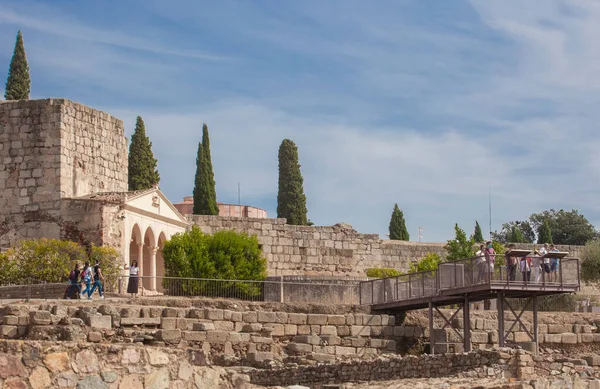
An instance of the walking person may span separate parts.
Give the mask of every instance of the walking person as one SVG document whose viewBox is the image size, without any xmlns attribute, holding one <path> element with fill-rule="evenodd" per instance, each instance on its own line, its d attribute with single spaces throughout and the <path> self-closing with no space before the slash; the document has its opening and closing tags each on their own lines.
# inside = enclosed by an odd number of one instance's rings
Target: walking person
<svg viewBox="0 0 600 389">
<path fill-rule="evenodd" d="M 100 262 L 97 258 L 97 260 L 95 260 L 95 265 L 93 268 L 93 275 L 94 281 L 93 286 L 89 294 L 91 299 L 91 297 L 96 289 L 98 288 L 99 296 L 100 294 L 100 299 L 104 300 L 103 288 L 102 283 L 104 280 L 101 269 L 100 268 Z"/>
<path fill-rule="evenodd" d="M 81 287 L 79 281 L 80 272 L 80 267 L 79 263 L 76 263 L 74 269 L 70 271 L 69 280 L 69 286 L 66 299 L 72 299 L 73 297 L 73 292 L 76 291 L 78 292 L 74 296 L 79 296 L 81 292 Z"/>
<path fill-rule="evenodd" d="M 542 267 L 543 270 L 542 275 L 542 279 L 544 282 L 549 281 L 549 277 L 551 270 L 550 265 L 550 261 L 549 257 L 545 257 L 548 252 L 548 243 L 544 243 L 542 247 L 539 249 L 539 253 L 542 258 L 543 258 Z"/>
<path fill-rule="evenodd" d="M 558 282 L 559 260 L 560 262 L 559 258 L 550 258 L 550 282 Z M 554 244 L 550 244 L 549 248 L 549 252 L 559 252 L 559 250 L 555 248 Z"/>
<path fill-rule="evenodd" d="M 138 292 L 139 280 L 139 268 L 136 260 L 133 260 L 130 266 L 125 265 L 125 269 L 128 269 L 130 275 L 127 289 L 127 293 L 130 293 L 132 298 L 136 297 Z"/>
<path fill-rule="evenodd" d="M 540 252 L 536 249 L 534 252 L 534 255 L 531 262 L 531 266 L 533 271 L 533 278 L 535 283 L 540 283 L 542 275 L 543 270 L 542 266 L 543 262 Z"/>
<path fill-rule="evenodd" d="M 90 294 L 92 280 L 93 280 L 92 268 L 90 266 L 88 261 L 86 261 L 83 269 L 81 273 L 81 279 L 83 283 L 85 283 L 86 287 L 82 293 L 81 291 L 81 298 L 83 299 L 87 293 L 87 299 L 91 299 L 91 292 Z"/>
</svg>

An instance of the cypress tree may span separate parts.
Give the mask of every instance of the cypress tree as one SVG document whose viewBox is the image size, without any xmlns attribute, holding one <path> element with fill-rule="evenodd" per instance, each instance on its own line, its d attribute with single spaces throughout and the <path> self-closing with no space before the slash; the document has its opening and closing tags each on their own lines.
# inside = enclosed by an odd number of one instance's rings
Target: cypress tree
<svg viewBox="0 0 600 389">
<path fill-rule="evenodd" d="M 389 226 L 389 238 L 392 240 L 400 240 L 409 241 L 409 235 L 404 218 L 403 213 L 399 208 L 395 203 Z"/>
<path fill-rule="evenodd" d="M 524 237 L 521 231 L 517 226 L 513 226 L 511 230 L 510 236 L 508 238 L 508 242 L 513 243 L 524 243 Z"/>
<path fill-rule="evenodd" d="M 484 240 L 481 228 L 477 220 L 476 222 L 473 238 L 475 242 L 483 242 Z"/>
<path fill-rule="evenodd" d="M 538 241 L 537 239 L 538 244 L 540 244 L 549 243 L 549 244 L 553 243 L 551 231 L 547 220 L 544 220 L 543 224 L 540 225 L 538 229 Z"/>
<path fill-rule="evenodd" d="M 287 219 L 287 224 L 298 225 L 307 225 L 307 215 L 306 198 L 303 187 L 303 178 L 300 169 L 298 149 L 294 142 L 288 139 L 284 139 L 280 146 L 278 155 L 279 163 L 278 195 L 277 198 L 277 217 Z"/>
<path fill-rule="evenodd" d="M 149 189 L 160 182 L 160 176 L 157 167 L 157 159 L 155 159 L 152 150 L 152 143 L 146 134 L 144 121 L 139 115 L 136 120 L 136 126 L 132 136 L 129 150 L 128 183 L 130 191 Z"/>
<path fill-rule="evenodd" d="M 210 150 L 210 142 L 207 124 L 203 124 L 203 133 L 202 140 L 198 145 L 197 157 L 196 164 L 197 166 L 195 178 L 195 185 L 193 193 L 194 204 L 193 209 L 193 214 L 204 215 L 219 215 L 219 210 L 216 198 L 216 190 Z"/>
<path fill-rule="evenodd" d="M 5 100 L 28 100 L 30 92 L 30 75 L 21 31 L 18 31 L 13 56 L 10 64 L 8 76 L 5 89 Z"/>
</svg>

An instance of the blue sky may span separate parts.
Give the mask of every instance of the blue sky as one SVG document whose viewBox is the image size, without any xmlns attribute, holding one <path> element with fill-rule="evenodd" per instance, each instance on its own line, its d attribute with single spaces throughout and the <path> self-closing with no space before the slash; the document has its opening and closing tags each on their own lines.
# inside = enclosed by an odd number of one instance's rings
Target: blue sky
<svg viewBox="0 0 600 389">
<path fill-rule="evenodd" d="M 600 225 L 600 134 L 600 40 L 600 2 L 589 0 L 416 1 L 380 0 L 375 3 L 355 0 L 253 1 L 113 1 L 91 2 L 0 0 L 0 62 L 7 71 L 17 29 L 22 29 L 32 76 L 32 98 L 65 97 L 108 112 L 124 120 L 128 137 L 132 132 L 137 114 L 144 118 L 161 174 L 161 188 L 174 203 L 192 193 L 196 150 L 204 121 L 209 127 L 218 198 L 223 202 L 237 202 L 237 186 L 240 181 L 242 202 L 267 209 L 270 216 L 276 216 L 277 152 L 281 140 L 288 137 L 298 144 L 310 219 L 320 226 L 348 222 L 360 232 L 386 234 L 394 202 L 403 209 L 413 241 L 421 225 L 425 241 L 440 241 L 452 238 L 454 222 L 470 232 L 476 219 L 488 231 L 488 192 L 492 193 L 492 229 L 498 229 L 504 221 L 527 218 L 529 214 L 551 208 L 578 209 L 595 225 Z"/>
</svg>

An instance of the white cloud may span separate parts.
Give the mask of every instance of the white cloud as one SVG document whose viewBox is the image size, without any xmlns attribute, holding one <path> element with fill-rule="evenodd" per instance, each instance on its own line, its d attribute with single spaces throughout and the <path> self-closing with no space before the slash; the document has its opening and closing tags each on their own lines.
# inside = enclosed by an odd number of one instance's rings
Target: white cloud
<svg viewBox="0 0 600 389">
<path fill-rule="evenodd" d="M 242 200 L 259 201 L 269 198 L 268 212 L 274 217 L 277 186 L 277 151 L 282 138 L 292 138 L 299 147 L 310 218 L 320 225 L 346 221 L 362 232 L 385 234 L 394 202 L 404 210 L 413 240 L 417 238 L 417 226 L 425 227 L 425 240 L 442 240 L 451 237 L 455 221 L 470 233 L 476 218 L 484 228 L 488 225 L 488 194 L 492 192 L 494 229 L 506 221 L 526 218 L 530 213 L 549 208 L 576 208 L 600 218 L 600 206 L 596 202 L 600 187 L 595 179 L 600 171 L 598 124 L 600 120 L 597 68 L 600 63 L 598 42 L 600 7 L 589 1 L 568 2 L 581 9 L 567 14 L 560 2 L 472 0 L 483 26 L 497 34 L 492 41 L 481 38 L 476 33 L 456 35 L 397 23 L 395 9 L 335 8 L 306 9 L 299 15 L 305 23 L 286 24 L 275 16 L 244 9 L 244 18 L 232 19 L 231 33 L 266 44 L 284 59 L 289 53 L 333 66 L 342 83 L 335 84 L 315 68 L 289 65 L 289 73 L 268 62 L 263 62 L 274 74 L 265 82 L 259 78 L 251 94 L 237 88 L 239 83 L 251 81 L 255 75 L 248 62 L 232 69 L 230 82 L 209 87 L 211 72 L 183 63 L 163 61 L 161 56 L 176 55 L 185 60 L 216 62 L 236 56 L 223 49 L 223 55 L 168 45 L 169 37 L 156 42 L 144 36 L 160 35 L 160 27 L 148 27 L 137 35 L 123 29 L 94 28 L 55 13 L 52 7 L 36 8 L 38 15 L 0 5 L 0 22 L 24 25 L 53 37 L 38 36 L 26 45 L 37 70 L 44 66 L 43 77 L 61 76 L 72 81 L 77 89 L 99 87 L 109 90 L 117 102 L 94 105 L 125 120 L 128 134 L 132 132 L 136 115 L 143 116 L 157 156 L 164 190 L 173 202 L 192 192 L 196 152 L 203 121 L 209 125 L 219 199 L 237 200 L 237 182 L 242 182 Z M 162 97 L 165 107 L 123 104 L 123 95 Z M 187 88 L 203 90 L 202 101 L 166 100 Z M 172 7 L 170 17 L 177 22 L 180 7 Z M 159 57 L 150 60 L 136 51 L 151 52 Z M 186 74 L 189 85 L 176 78 Z M 186 14 L 186 23 L 192 23 L 193 14 Z M 56 16 L 49 20 L 43 12 Z"/>
</svg>

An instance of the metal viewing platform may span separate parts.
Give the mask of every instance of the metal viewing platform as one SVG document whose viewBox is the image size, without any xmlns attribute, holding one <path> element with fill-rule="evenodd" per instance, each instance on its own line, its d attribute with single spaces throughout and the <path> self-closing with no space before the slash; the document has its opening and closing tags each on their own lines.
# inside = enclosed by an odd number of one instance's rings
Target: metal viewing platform
<svg viewBox="0 0 600 389">
<path fill-rule="evenodd" d="M 531 255 L 530 250 L 512 250 L 504 254 L 493 255 L 488 258 L 482 257 L 471 258 L 439 264 L 436 270 L 365 281 L 359 284 L 360 300 L 361 304 L 370 305 L 374 311 L 404 311 L 429 308 L 430 346 L 432 353 L 435 349 L 435 340 L 433 324 L 435 311 L 446 321 L 443 328 L 452 327 L 451 323 L 458 313 L 463 309 L 464 335 L 455 330 L 463 340 L 464 351 L 471 351 L 469 303 L 497 299 L 499 339 L 498 343 L 502 347 L 510 343 L 508 339 L 514 327 L 518 324 L 534 343 L 537 351 L 538 338 L 537 307 L 537 297 L 548 295 L 577 292 L 580 287 L 580 267 L 578 258 L 569 258 L 567 252 L 552 252 L 540 257 Z M 521 320 L 522 314 L 531 303 L 533 314 L 533 333 L 529 332 Z M 507 299 L 512 298 L 523 298 L 528 300 L 518 314 Z M 437 307 L 457 304 L 459 307 L 448 320 Z M 515 323 L 505 332 L 504 313 L 507 307 L 515 318 Z"/>
</svg>

